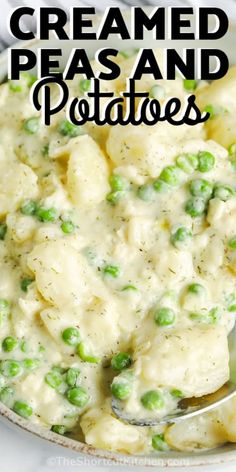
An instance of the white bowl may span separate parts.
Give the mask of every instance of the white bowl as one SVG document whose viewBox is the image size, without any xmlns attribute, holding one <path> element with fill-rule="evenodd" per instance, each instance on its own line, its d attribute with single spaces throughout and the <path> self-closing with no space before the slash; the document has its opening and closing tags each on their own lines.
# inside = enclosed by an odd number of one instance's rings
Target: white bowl
<svg viewBox="0 0 236 472">
<path fill-rule="evenodd" d="M 65 447 L 90 458 L 94 457 L 111 462 L 130 465 L 142 465 L 160 467 L 189 467 L 194 466 L 227 463 L 231 461 L 236 461 L 236 444 L 228 444 L 222 447 L 211 450 L 204 450 L 194 453 L 187 453 L 171 451 L 160 455 L 152 454 L 145 456 L 132 455 L 132 456 L 101 450 L 80 442 L 54 433 L 42 427 L 35 425 L 31 422 L 21 418 L 2 404 L 0 404 L 0 414 L 3 420 L 9 421 L 17 427 L 34 434 L 39 437 Z M 115 37 L 106 41 L 59 41 L 52 37 L 49 41 L 42 41 L 34 40 L 23 43 L 19 43 L 13 47 L 24 47 L 35 51 L 39 48 L 48 47 L 55 48 L 60 47 L 63 52 L 63 57 L 60 65 L 64 67 L 70 52 L 72 48 L 76 47 L 85 48 L 88 55 L 92 58 L 98 48 L 107 47 L 126 49 L 134 47 L 169 47 L 179 49 L 186 47 L 218 48 L 224 50 L 228 56 L 231 64 L 236 64 L 236 50 L 235 46 L 236 32 L 236 22 L 231 21 L 228 33 L 221 39 L 213 42 L 193 41 L 175 41 L 174 44 L 169 41 L 154 41 L 151 34 L 147 33 L 145 39 L 141 41 L 126 40 L 121 42 Z M 0 81 L 4 80 L 7 75 L 7 50 L 0 55 Z M 95 22 L 99 22 L 100 18 L 98 15 Z M 129 13 L 126 13 L 127 19 L 129 19 Z"/>
</svg>

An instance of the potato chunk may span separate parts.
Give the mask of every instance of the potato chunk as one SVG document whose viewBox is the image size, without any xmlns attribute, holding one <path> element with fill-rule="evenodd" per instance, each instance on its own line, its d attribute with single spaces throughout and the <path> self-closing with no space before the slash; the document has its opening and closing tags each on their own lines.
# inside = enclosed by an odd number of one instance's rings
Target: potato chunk
<svg viewBox="0 0 236 472">
<path fill-rule="evenodd" d="M 165 435 L 165 439 L 170 446 L 175 449 L 184 451 L 202 448 L 214 448 L 226 442 L 236 442 L 236 420 L 235 422 L 236 414 L 236 398 L 234 397 L 215 410 L 211 412 L 184 421 L 167 428 Z"/>
<path fill-rule="evenodd" d="M 156 273 L 160 279 L 163 284 L 177 283 L 185 279 L 189 279 L 193 276 L 194 272 L 193 267 L 192 256 L 189 252 L 182 250 L 173 249 L 171 248 L 161 252 L 157 252 L 153 255 L 156 263 Z"/>
<path fill-rule="evenodd" d="M 36 174 L 32 171 L 30 167 L 24 164 L 18 163 L 0 162 L 0 217 L 4 216 L 8 213 L 17 210 L 23 200 L 30 198 L 35 199 L 38 194 L 37 178 Z"/>
<path fill-rule="evenodd" d="M 68 166 L 67 179 L 67 185 L 70 196 L 74 204 L 79 206 L 100 203 L 109 191 L 108 176 L 108 165 L 104 154 L 94 140 L 90 136 L 87 135 L 76 138 L 71 145 L 71 153 Z"/>
<path fill-rule="evenodd" d="M 95 295 L 104 295 L 104 291 L 103 284 L 88 265 L 86 259 L 66 241 L 61 239 L 56 241 L 50 241 L 37 245 L 30 254 L 28 258 L 28 267 L 34 272 L 36 279 L 36 284 L 39 291 L 45 299 L 55 306 L 71 306 L 81 304 L 85 299 L 88 300 Z"/>
<path fill-rule="evenodd" d="M 196 126 L 194 131 L 190 130 L 188 125 L 174 126 L 165 122 L 158 122 L 156 125 L 150 126 L 142 124 L 138 126 L 129 124 L 125 126 L 119 125 L 113 126 L 110 131 L 106 146 L 108 155 L 116 166 L 135 166 L 141 175 L 146 176 L 157 177 L 165 165 L 173 164 L 176 156 L 180 153 L 187 151 L 188 141 L 192 138 L 196 138 L 196 144 L 202 138 L 201 129 Z"/>
<path fill-rule="evenodd" d="M 42 311 L 40 315 L 42 320 L 48 331 L 57 343 L 61 343 L 61 333 L 69 326 L 79 326 L 79 330 L 81 335 L 82 340 L 86 340 L 87 349 L 97 356 L 111 355 L 116 351 L 118 341 L 119 343 L 120 330 L 118 324 L 119 313 L 116 309 L 114 303 L 100 301 L 102 300 L 95 299 L 92 304 L 83 310 L 79 310 L 78 308 L 69 310 L 70 311 L 59 310 L 55 308 L 48 308 Z M 64 343 L 62 346 L 65 352 L 69 351 Z M 106 335 L 109 331 L 109 337 Z"/>
<path fill-rule="evenodd" d="M 110 414 L 98 409 L 89 410 L 82 418 L 81 425 L 87 443 L 95 447 L 101 448 L 114 451 L 132 454 L 142 452 L 145 446 L 145 431 L 141 428 L 126 424 L 114 417 Z"/>
<path fill-rule="evenodd" d="M 165 434 L 165 439 L 171 448 L 183 451 L 192 451 L 201 449 L 212 448 L 222 445 L 227 441 L 227 434 L 223 422 L 219 420 L 218 416 L 216 412 L 213 412 L 195 417 L 176 424 L 168 428 Z"/>
<path fill-rule="evenodd" d="M 202 326 L 175 331 L 157 334 L 150 343 L 150 347 L 144 351 L 139 360 L 141 367 L 141 375 L 144 380 L 150 384 L 150 387 L 161 386 L 183 390 L 185 397 L 198 397 L 215 391 L 221 387 L 229 378 L 229 355 L 226 330 L 221 326 L 212 326 L 202 325 Z"/>
</svg>

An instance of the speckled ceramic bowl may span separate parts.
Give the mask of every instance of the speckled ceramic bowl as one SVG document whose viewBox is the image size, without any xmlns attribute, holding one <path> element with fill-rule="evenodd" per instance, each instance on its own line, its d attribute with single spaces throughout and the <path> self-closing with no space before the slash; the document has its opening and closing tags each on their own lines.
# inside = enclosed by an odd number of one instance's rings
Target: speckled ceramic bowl
<svg viewBox="0 0 236 472">
<path fill-rule="evenodd" d="M 72 439 L 58 435 L 42 427 L 36 425 L 20 417 L 0 403 L 0 413 L 2 421 L 10 422 L 19 429 L 19 435 L 23 429 L 39 437 L 65 447 L 78 453 L 92 460 L 101 460 L 103 464 L 117 463 L 130 465 L 164 467 L 188 467 L 200 465 L 204 466 L 214 464 L 227 463 L 231 461 L 236 461 L 236 444 L 228 444 L 223 447 L 208 451 L 204 450 L 197 453 L 186 453 L 170 451 L 157 456 L 156 454 L 145 456 L 129 456 L 112 452 L 101 450 Z M 210 47 L 223 49 L 227 54 L 231 63 L 236 65 L 236 50 L 235 46 L 236 34 L 236 22 L 231 22 L 229 30 L 225 37 L 217 41 L 205 43 L 198 41 L 187 42 L 175 41 L 174 48 L 193 47 Z M 107 41 L 88 41 L 84 42 L 72 41 L 61 41 L 60 46 L 63 52 L 63 58 L 60 66 L 64 67 L 72 47 L 84 47 L 92 59 L 97 48 L 108 47 L 117 47 L 117 38 L 115 37 Z M 127 49 L 133 47 L 174 47 L 169 41 L 154 41 L 149 32 L 143 41 L 136 41 L 128 40 L 122 42 L 122 49 Z M 34 50 L 48 46 L 52 48 L 58 48 L 59 44 L 57 40 L 53 38 L 48 41 L 42 41 L 34 40 L 20 45 L 20 46 Z M 0 82 L 7 76 L 7 50 L 0 55 Z M 129 12 L 127 16 L 129 19 Z"/>
</svg>

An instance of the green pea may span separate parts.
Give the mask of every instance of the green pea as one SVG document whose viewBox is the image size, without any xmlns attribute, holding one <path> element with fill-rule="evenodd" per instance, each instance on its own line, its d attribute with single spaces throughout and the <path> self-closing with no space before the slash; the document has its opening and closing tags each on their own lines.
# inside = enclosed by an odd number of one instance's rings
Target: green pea
<svg viewBox="0 0 236 472">
<path fill-rule="evenodd" d="M 185 172 L 189 174 L 196 170 L 198 166 L 198 159 L 197 155 L 193 154 L 187 154 L 189 153 L 178 156 L 176 159 L 176 162 L 177 166 Z"/>
<path fill-rule="evenodd" d="M 26 71 L 22 72 L 21 71 L 20 78 L 22 80 L 24 80 L 29 88 L 37 81 L 37 76 Z"/>
<path fill-rule="evenodd" d="M 227 201 L 228 200 L 235 195 L 235 192 L 233 188 L 229 185 L 220 184 L 216 184 L 214 188 L 214 197 L 217 198 L 218 198 L 223 201 Z"/>
<path fill-rule="evenodd" d="M 0 368 L 2 375 L 3 375 L 8 378 L 15 377 L 16 377 L 22 374 L 23 373 L 23 369 L 21 364 L 19 361 L 13 360 L 3 360 L 5 361 L 1 361 Z"/>
<path fill-rule="evenodd" d="M 197 87 L 197 81 L 193 79 L 184 79 L 183 82 L 184 87 L 186 91 L 192 91 L 196 89 Z"/>
<path fill-rule="evenodd" d="M 229 155 L 232 156 L 236 154 L 236 143 L 234 142 L 229 146 L 228 151 Z"/>
<path fill-rule="evenodd" d="M 40 363 L 39 359 L 36 359 L 28 358 L 23 360 L 23 364 L 24 368 L 28 370 L 32 370 L 36 369 L 39 365 Z"/>
<path fill-rule="evenodd" d="M 192 283 L 194 284 L 190 284 L 187 289 L 188 291 L 189 292 L 196 295 L 202 295 L 206 293 L 206 290 L 201 284 L 197 283 Z"/>
<path fill-rule="evenodd" d="M 82 93 L 87 92 L 88 92 L 91 86 L 91 80 L 87 79 L 81 79 L 79 83 L 79 88 Z"/>
<path fill-rule="evenodd" d="M 0 240 L 4 240 L 7 232 L 7 225 L 4 223 L 0 223 Z"/>
<path fill-rule="evenodd" d="M 78 329 L 74 327 L 67 327 L 62 333 L 62 338 L 64 342 L 70 346 L 75 346 L 79 343 L 81 338 L 80 333 Z"/>
<path fill-rule="evenodd" d="M 66 432 L 66 427 L 63 425 L 52 425 L 51 430 L 53 432 L 57 434 L 64 435 Z"/>
<path fill-rule="evenodd" d="M 171 236 L 170 240 L 173 246 L 178 247 L 179 244 L 184 243 L 185 243 L 192 238 L 192 234 L 191 230 L 183 226 L 180 226 L 175 232 L 171 234 Z"/>
<path fill-rule="evenodd" d="M 111 364 L 112 369 L 120 371 L 129 367 L 132 363 L 132 360 L 131 355 L 125 352 L 121 352 L 112 357 Z"/>
<path fill-rule="evenodd" d="M 22 72 L 20 75 L 20 80 L 10 80 L 9 83 L 9 87 L 11 91 L 16 92 L 20 92 L 24 90 L 25 88 L 26 87 L 31 88 L 31 87 L 35 82 L 37 79 L 38 78 L 34 75 L 27 72 Z"/>
<path fill-rule="evenodd" d="M 80 375 L 80 370 L 77 368 L 69 368 L 66 374 L 66 378 L 65 380 L 68 386 L 71 387 L 75 387 L 77 384 L 78 379 Z"/>
<path fill-rule="evenodd" d="M 5 315 L 5 316 L 9 315 L 10 311 L 10 304 L 8 300 L 4 299 L 0 299 L 0 313 Z"/>
<path fill-rule="evenodd" d="M 115 278 L 119 277 L 120 273 L 120 268 L 118 266 L 112 265 L 106 265 L 103 269 L 103 271 L 104 275 L 109 276 L 113 278 Z"/>
<path fill-rule="evenodd" d="M 37 203 L 35 201 L 31 200 L 26 200 L 23 204 L 20 209 L 22 214 L 29 216 L 31 215 L 35 215 L 37 208 Z"/>
<path fill-rule="evenodd" d="M 82 360 L 85 362 L 94 363 L 96 364 L 100 362 L 101 359 L 100 358 L 90 354 L 87 352 L 85 343 L 84 342 L 80 342 L 77 347 L 77 353 L 81 359 Z"/>
<path fill-rule="evenodd" d="M 214 118 L 217 114 L 217 110 L 216 109 L 212 104 L 207 104 L 209 105 L 206 105 L 203 111 L 204 111 L 210 114 L 210 119 Z"/>
<path fill-rule="evenodd" d="M 153 188 L 153 185 L 147 184 L 145 185 L 143 185 L 138 188 L 137 193 L 138 198 L 146 202 L 148 202 L 153 201 L 155 194 L 155 192 Z"/>
<path fill-rule="evenodd" d="M 61 122 L 58 128 L 58 132 L 62 135 L 72 137 L 70 138 L 76 137 L 82 134 L 82 128 L 79 126 L 75 125 L 67 120 L 65 120 Z"/>
<path fill-rule="evenodd" d="M 16 349 L 18 345 L 18 341 L 15 337 L 11 336 L 9 336 L 5 338 L 2 343 L 2 347 L 3 351 L 8 352 L 10 352 Z"/>
<path fill-rule="evenodd" d="M 53 222 L 57 219 L 58 215 L 57 210 L 54 208 L 50 208 L 39 207 L 36 211 L 36 215 L 39 221 L 44 222 Z"/>
<path fill-rule="evenodd" d="M 24 131 L 29 134 L 35 134 L 39 131 L 40 127 L 40 121 L 38 117 L 32 117 L 24 122 L 23 127 Z"/>
<path fill-rule="evenodd" d="M 4 387 L 0 392 L 0 401 L 5 405 L 11 409 L 14 401 L 15 392 L 13 388 L 9 387 Z"/>
<path fill-rule="evenodd" d="M 29 349 L 28 344 L 24 339 L 20 342 L 20 346 L 19 346 L 21 351 L 24 353 L 27 353 Z"/>
<path fill-rule="evenodd" d="M 9 83 L 9 89 L 13 92 L 21 92 L 23 89 L 22 85 L 19 80 L 9 80 L 8 85 Z"/>
<path fill-rule="evenodd" d="M 53 371 L 49 371 L 45 376 L 45 382 L 52 388 L 56 390 L 61 386 L 63 379 L 62 380 L 62 375 L 58 372 L 55 370 L 51 370 Z"/>
<path fill-rule="evenodd" d="M 236 303 L 234 304 L 233 304 L 228 307 L 228 311 L 231 312 L 236 312 Z"/>
<path fill-rule="evenodd" d="M 111 388 L 112 395 L 116 398 L 120 400 L 124 400 L 128 399 L 132 391 L 132 387 L 130 383 L 129 382 L 121 381 L 122 382 L 113 381 Z"/>
<path fill-rule="evenodd" d="M 25 277 L 27 278 L 23 278 L 21 281 L 21 290 L 25 292 L 27 292 L 28 291 L 28 287 L 31 285 L 34 280 L 35 279 L 33 279 L 29 277 Z"/>
<path fill-rule="evenodd" d="M 176 398 L 180 399 L 184 398 L 184 395 L 182 391 L 178 389 L 172 389 L 170 392 L 173 397 Z"/>
<path fill-rule="evenodd" d="M 206 323 L 207 321 L 208 323 L 208 313 L 199 313 L 193 312 L 189 314 L 189 318 L 193 320 L 195 320 Z"/>
<path fill-rule="evenodd" d="M 106 197 L 106 201 L 112 205 L 115 206 L 120 200 L 123 197 L 124 193 L 123 191 L 113 191 L 109 193 L 108 193 Z"/>
<path fill-rule="evenodd" d="M 185 208 L 186 213 L 193 217 L 193 218 L 201 216 L 204 214 L 206 208 L 206 204 L 204 199 L 199 197 L 191 197 L 187 202 Z"/>
<path fill-rule="evenodd" d="M 33 409 L 26 403 L 21 401 L 16 401 L 13 406 L 13 411 L 19 415 L 20 416 L 27 419 L 27 418 L 31 417 L 33 413 Z"/>
<path fill-rule="evenodd" d="M 70 234 L 74 232 L 75 228 L 75 224 L 74 226 L 73 222 L 68 220 L 69 221 L 63 221 L 61 225 L 61 227 L 62 231 L 66 234 Z"/>
<path fill-rule="evenodd" d="M 155 191 L 155 192 L 160 193 L 164 193 L 168 191 L 172 187 L 165 182 L 159 178 L 153 182 L 153 187 Z"/>
<path fill-rule="evenodd" d="M 123 176 L 116 174 L 112 174 L 109 180 L 109 181 L 111 188 L 113 192 L 122 191 L 126 189 L 128 185 L 127 181 Z"/>
<path fill-rule="evenodd" d="M 149 94 L 149 97 L 153 99 L 160 100 L 164 98 L 165 96 L 165 90 L 163 86 L 157 84 L 151 87 Z"/>
<path fill-rule="evenodd" d="M 196 197 L 200 197 L 204 199 L 204 200 L 208 200 L 211 198 L 213 190 L 213 187 L 211 183 L 206 180 L 202 179 L 196 179 L 190 182 L 190 184 L 189 189 L 192 196 Z"/>
<path fill-rule="evenodd" d="M 228 245 L 230 249 L 236 250 L 236 236 L 234 236 L 229 240 Z"/>
<path fill-rule="evenodd" d="M 66 396 L 69 402 L 74 405 L 81 408 L 85 407 L 88 404 L 89 400 L 89 395 L 86 389 L 82 387 L 74 387 L 72 388 L 71 388 L 67 391 Z"/>
<path fill-rule="evenodd" d="M 161 392 L 157 390 L 150 390 L 143 394 L 141 398 L 141 402 L 145 409 L 147 409 L 151 411 L 161 409 L 163 408 L 165 404 L 163 396 Z"/>
<path fill-rule="evenodd" d="M 229 155 L 230 159 L 229 159 L 235 171 L 236 169 L 236 143 L 233 143 L 229 146 L 228 151 Z"/>
<path fill-rule="evenodd" d="M 9 89 L 13 92 L 21 92 L 27 88 L 31 88 L 31 87 L 35 82 L 37 79 L 38 78 L 34 75 L 27 72 L 22 72 L 20 75 L 20 80 L 11 80 L 7 83 L 9 83 Z"/>
<path fill-rule="evenodd" d="M 159 179 L 172 186 L 176 186 L 179 185 L 181 178 L 181 171 L 178 167 L 174 165 L 170 165 L 170 166 L 165 167 L 162 171 L 159 177 Z"/>
<path fill-rule="evenodd" d="M 199 160 L 198 166 L 198 170 L 203 173 L 208 172 L 213 169 L 213 168 L 215 164 L 215 159 L 214 155 L 209 152 L 205 151 L 201 151 L 203 152 L 199 152 L 198 157 L 198 162 Z"/>
<path fill-rule="evenodd" d="M 121 291 L 123 292 L 127 292 L 132 291 L 132 292 L 136 292 L 139 290 L 133 285 L 127 285 L 123 287 Z"/>
<path fill-rule="evenodd" d="M 157 450 L 158 451 L 165 452 L 169 450 L 169 448 L 164 438 L 164 434 L 155 434 L 152 438 L 152 445 L 153 449 Z"/>
<path fill-rule="evenodd" d="M 175 320 L 175 315 L 174 311 L 170 308 L 166 307 L 164 307 L 155 311 L 154 316 L 155 323 L 159 326 L 168 326 L 173 324 Z"/>
<path fill-rule="evenodd" d="M 220 311 L 219 307 L 213 307 L 209 312 L 203 313 L 190 313 L 190 315 L 189 315 L 191 319 L 196 320 L 203 323 L 211 324 L 215 324 L 219 321 L 220 315 L 221 314 Z"/>
</svg>

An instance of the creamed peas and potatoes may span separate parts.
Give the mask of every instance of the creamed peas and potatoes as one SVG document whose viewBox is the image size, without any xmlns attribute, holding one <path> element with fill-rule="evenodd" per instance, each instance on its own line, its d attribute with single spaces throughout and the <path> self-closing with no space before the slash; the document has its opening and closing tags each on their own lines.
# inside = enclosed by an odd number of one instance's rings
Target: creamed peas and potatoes
<svg viewBox="0 0 236 472">
<path fill-rule="evenodd" d="M 204 126 L 172 126 L 163 122 L 153 126 L 98 127 L 90 123 L 80 128 L 68 123 L 64 111 L 55 116 L 50 127 L 43 126 L 38 115 L 29 102 L 29 92 L 35 77 L 24 73 L 18 82 L 9 81 L 0 87 L 0 352 L 0 400 L 19 415 L 60 434 L 69 435 L 99 448 L 128 453 L 157 453 L 171 449 L 183 451 L 213 448 L 229 441 L 236 442 L 236 399 L 231 400 L 221 408 L 175 425 L 151 428 L 126 425 L 111 412 L 111 396 L 119 399 L 128 413 L 137 418 L 151 412 L 159 417 L 170 412 L 180 398 L 198 397 L 213 392 L 222 386 L 229 378 L 229 357 L 227 337 L 234 326 L 236 310 L 236 67 L 232 67 L 225 78 L 211 84 L 186 81 L 179 77 L 172 81 L 155 81 L 152 76 L 146 76 L 136 85 L 162 102 L 170 96 L 177 96 L 182 100 L 194 91 L 200 109 L 209 111 L 211 116 Z M 102 87 L 118 94 L 122 91 L 135 59 L 133 54 L 121 53 L 118 58 L 122 71 L 121 77 L 113 82 L 103 82 Z M 78 76 L 69 84 L 72 96 L 83 96 L 90 89 L 90 81 Z M 161 51 L 157 51 L 158 62 L 162 57 Z"/>
</svg>

